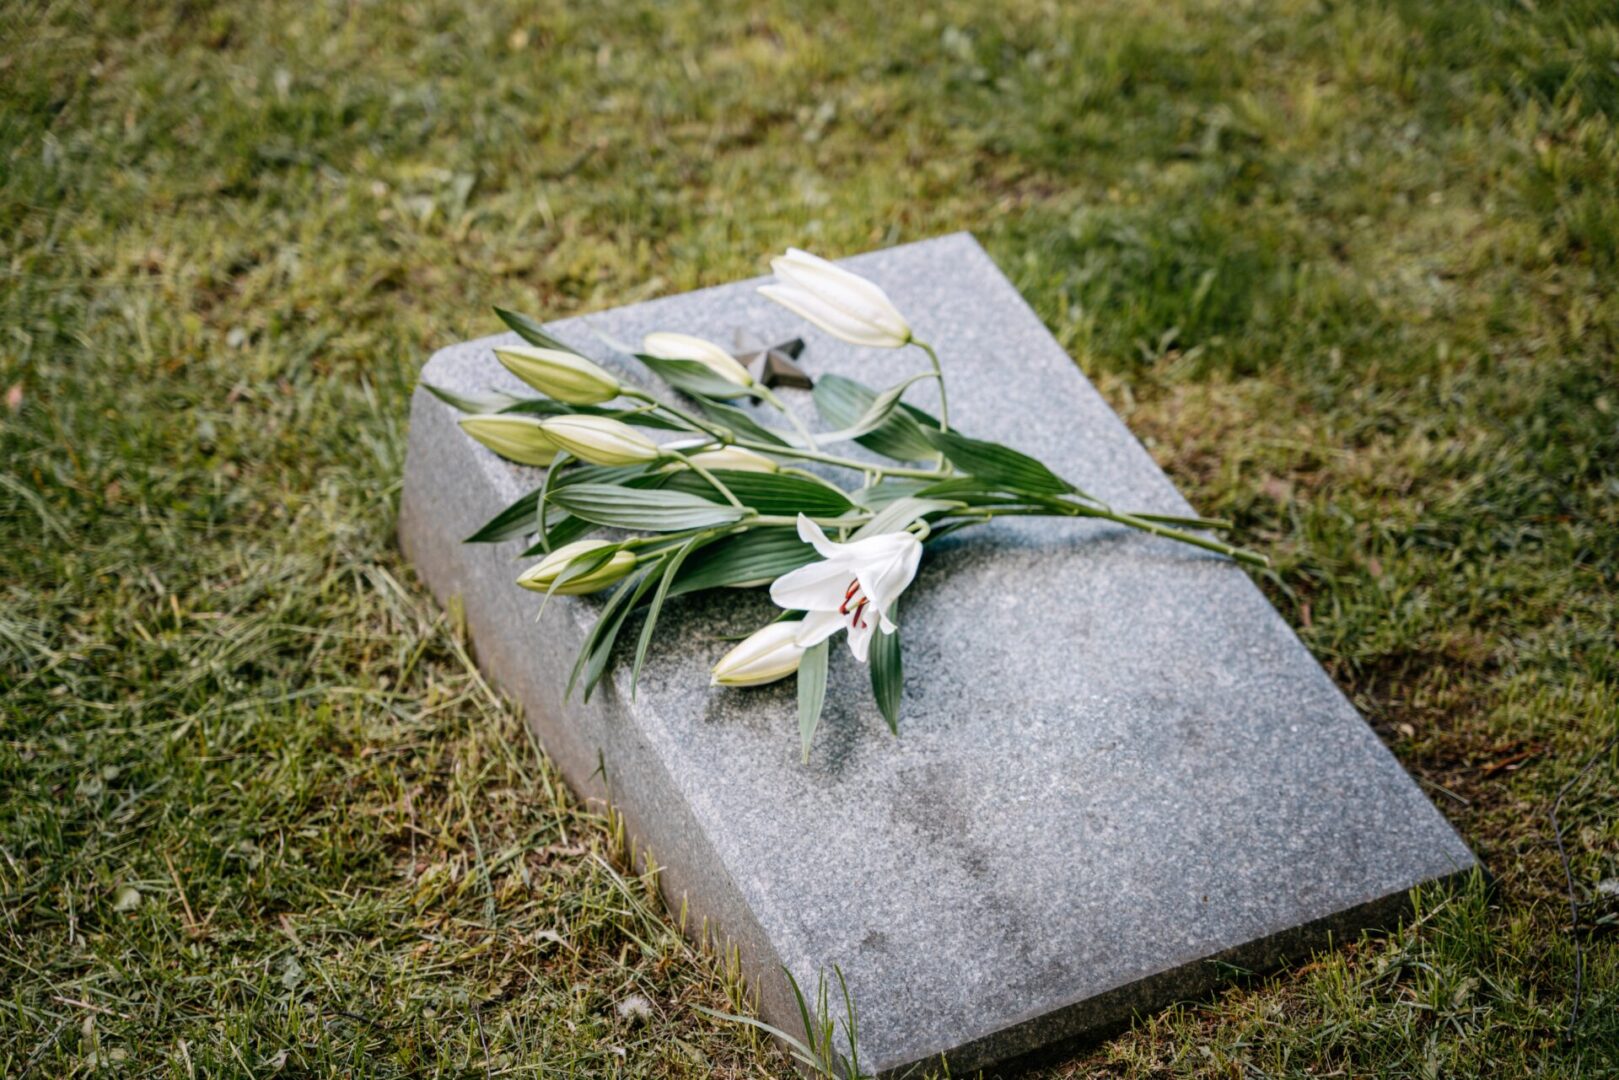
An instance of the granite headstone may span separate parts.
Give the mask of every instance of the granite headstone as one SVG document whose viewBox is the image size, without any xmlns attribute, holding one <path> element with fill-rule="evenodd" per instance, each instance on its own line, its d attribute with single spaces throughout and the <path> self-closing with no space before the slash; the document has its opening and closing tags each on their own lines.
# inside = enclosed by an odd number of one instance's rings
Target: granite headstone
<svg viewBox="0 0 1619 1080">
<path fill-rule="evenodd" d="M 1113 1029 L 1136 1013 L 1207 991 L 1229 964 L 1257 970 L 1304 956 L 1330 939 L 1395 917 L 1412 886 L 1470 870 L 1475 857 L 1360 717 L 1241 568 L 1223 558 L 1105 524 L 1024 519 L 969 530 L 935 545 L 906 601 L 903 728 L 894 738 L 871 703 L 866 670 L 836 646 L 822 730 L 807 766 L 800 759 L 793 681 L 744 692 L 710 687 L 707 671 L 736 634 L 760 625 L 773 611 L 760 592 L 694 596 L 670 603 L 633 701 L 624 664 L 587 703 L 563 698 L 567 672 L 600 600 L 556 600 L 538 623 L 539 597 L 514 587 L 520 542 L 469 547 L 461 539 L 537 482 L 536 472 L 502 462 L 459 432 L 453 409 L 419 388 L 414 399 L 400 522 L 401 543 L 426 585 L 444 601 L 460 596 L 479 664 L 517 701 L 576 791 L 614 801 L 639 848 L 654 857 L 673 908 L 688 904 L 688 926 L 738 948 L 765 1017 L 790 1031 L 799 1028 L 782 967 L 807 986 L 841 968 L 857 1006 L 863 1065 L 893 1076 L 946 1054 L 956 1074 Z M 849 259 L 844 265 L 879 282 L 944 360 L 956 428 L 1023 449 L 1114 505 L 1178 515 L 1191 509 L 974 240 L 964 233 Z M 603 343 L 666 328 L 729 342 L 739 330 L 769 342 L 804 336 L 803 367 L 884 386 L 926 367 L 919 352 L 855 349 L 810 328 L 743 282 L 553 323 L 555 335 L 649 387 L 647 375 Z M 421 378 L 452 390 L 519 388 L 492 356 L 493 337 L 439 351 Z M 782 389 L 791 406 L 812 417 L 808 392 Z"/>
</svg>

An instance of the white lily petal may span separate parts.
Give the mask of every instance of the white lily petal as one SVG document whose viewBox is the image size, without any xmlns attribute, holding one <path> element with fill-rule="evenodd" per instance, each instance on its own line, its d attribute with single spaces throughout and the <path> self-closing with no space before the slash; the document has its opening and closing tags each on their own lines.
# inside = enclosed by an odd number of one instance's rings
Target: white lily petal
<svg viewBox="0 0 1619 1080">
<path fill-rule="evenodd" d="M 868 621 L 852 623 L 849 627 L 848 639 L 849 649 L 859 663 L 867 663 L 871 639 L 876 631 L 874 623 Z"/>
<path fill-rule="evenodd" d="M 787 308 L 831 335 L 856 345 L 887 348 L 896 347 L 904 342 L 849 317 L 820 297 L 791 286 L 779 285 L 759 286 L 760 294 Z"/>
<path fill-rule="evenodd" d="M 857 576 L 863 592 L 884 620 L 901 593 L 910 585 L 917 571 L 922 551 L 922 544 L 909 533 L 884 534 L 904 538 L 906 542 L 893 549 L 886 559 L 863 564 L 858 569 Z"/>
<path fill-rule="evenodd" d="M 836 612 L 845 602 L 850 581 L 854 575 L 845 565 L 832 561 L 821 561 L 798 568 L 778 578 L 771 586 L 770 593 L 772 601 L 784 609 L 818 612 Z"/>
<path fill-rule="evenodd" d="M 807 516 L 801 513 L 797 516 L 797 529 L 800 540 L 811 545 L 826 559 L 833 559 L 838 557 L 846 546 L 829 540 L 819 525 Z"/>
<path fill-rule="evenodd" d="M 743 365 L 721 346 L 702 338 L 675 332 L 660 331 L 647 334 L 643 339 L 642 350 L 646 354 L 665 359 L 694 361 L 702 364 L 717 375 L 740 386 L 751 386 L 754 380 Z"/>
<path fill-rule="evenodd" d="M 800 249 L 790 248 L 786 256 L 772 261 L 772 270 L 791 285 L 818 296 L 884 335 L 902 339 L 909 336 L 909 328 L 883 290 L 873 282 Z"/>
<path fill-rule="evenodd" d="M 851 304 L 858 304 L 876 322 L 893 311 L 893 306 L 883 289 L 868 279 L 842 268 L 827 260 L 798 248 L 789 248 L 787 254 L 778 261 L 787 272 L 791 283 L 811 291 L 828 290 L 827 295 L 847 298 Z"/>
<path fill-rule="evenodd" d="M 798 296 L 802 305 L 820 305 L 823 319 L 836 324 L 846 333 L 887 341 L 895 337 L 891 326 L 885 326 L 881 310 L 872 306 L 865 297 L 847 288 L 842 281 L 794 268 L 780 260 L 776 260 L 771 267 Z"/>
<path fill-rule="evenodd" d="M 784 609 L 809 611 L 798 638 L 799 645 L 810 646 L 845 628 L 849 632 L 849 648 L 862 663 L 866 661 L 873 632 L 893 633 L 898 627 L 888 613 L 915 576 L 921 557 L 922 543 L 908 531 L 885 533 L 848 544 L 832 543 L 812 520 L 799 516 L 799 535 L 827 558 L 784 574 L 771 586 L 771 598 Z"/>
<path fill-rule="evenodd" d="M 800 628 L 795 640 L 801 648 L 809 648 L 827 639 L 845 626 L 846 620 L 834 610 L 829 612 L 812 612 L 796 626 Z"/>
<path fill-rule="evenodd" d="M 797 670 L 804 650 L 796 642 L 798 623 L 779 622 L 766 625 L 732 648 L 712 669 L 711 680 L 714 685 L 741 687 L 762 685 L 786 677 Z"/>
<path fill-rule="evenodd" d="M 873 535 L 845 544 L 837 545 L 843 554 L 863 561 L 878 562 L 894 558 L 905 553 L 918 543 L 911 533 L 904 530 Z"/>
</svg>

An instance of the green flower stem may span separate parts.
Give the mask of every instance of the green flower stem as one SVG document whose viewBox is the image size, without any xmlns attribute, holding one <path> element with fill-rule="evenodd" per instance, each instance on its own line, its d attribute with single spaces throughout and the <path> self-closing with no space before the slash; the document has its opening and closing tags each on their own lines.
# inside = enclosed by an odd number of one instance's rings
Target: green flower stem
<svg viewBox="0 0 1619 1080">
<path fill-rule="evenodd" d="M 880 478 L 890 476 L 937 480 L 947 479 L 957 474 L 952 469 L 919 469 L 900 466 L 877 465 L 819 451 L 813 451 L 761 442 L 738 437 L 731 440 L 734 445 L 782 457 L 820 462 L 876 475 Z"/>
<path fill-rule="evenodd" d="M 819 450 L 813 435 L 792 410 L 771 390 L 762 383 L 756 382 L 751 388 L 752 393 L 782 413 L 811 450 Z"/>
<path fill-rule="evenodd" d="M 1244 564 L 1265 568 L 1270 567 L 1270 560 L 1264 555 L 1204 536 L 1159 524 L 1144 517 L 1113 510 L 1067 503 L 1053 499 L 1036 506 L 983 506 L 969 516 L 980 522 L 999 516 L 1054 516 L 1087 517 L 1116 522 L 1150 534 L 1166 538 L 1224 555 Z"/>
<path fill-rule="evenodd" d="M 941 430 L 945 432 L 949 432 L 949 414 L 947 393 L 945 380 L 943 376 L 941 364 L 937 354 L 933 347 L 927 343 L 913 338 L 911 343 L 925 351 L 930 359 L 940 395 L 940 414 L 939 418 Z"/>
<path fill-rule="evenodd" d="M 699 431 L 723 443 L 730 443 L 734 436 L 730 430 L 697 417 L 677 407 L 662 401 L 648 393 L 637 388 L 621 385 L 620 390 L 621 395 L 643 401 L 663 411 L 692 429 Z"/>
<path fill-rule="evenodd" d="M 712 472 L 694 461 L 679 455 L 670 454 L 668 460 L 684 466 L 696 472 L 721 494 L 733 507 L 743 510 L 748 509 L 724 483 L 714 476 Z"/>
<path fill-rule="evenodd" d="M 689 538 L 707 533 L 719 534 L 725 532 L 735 531 L 736 526 L 724 526 L 717 528 L 710 526 L 676 532 L 634 537 L 619 543 L 619 547 L 628 550 L 635 550 L 645 547 L 657 545 L 676 546 Z"/>
<path fill-rule="evenodd" d="M 872 520 L 870 515 L 846 517 L 813 517 L 809 515 L 803 515 L 824 528 L 843 528 L 862 525 Z M 797 516 L 770 515 L 757 515 L 747 519 L 744 524 L 750 526 L 796 526 L 798 520 Z"/>
<path fill-rule="evenodd" d="M 807 480 L 848 499 L 850 492 L 842 488 L 823 477 L 811 471 L 786 465 L 782 465 L 777 471 L 782 475 L 793 475 Z"/>
<path fill-rule="evenodd" d="M 1185 528 L 1214 530 L 1215 531 L 1229 531 L 1235 528 L 1234 523 L 1227 519 L 1216 519 L 1152 514 L 1141 512 L 1132 512 L 1131 516 L 1146 521 Z"/>
<path fill-rule="evenodd" d="M 1131 526 L 1145 532 L 1225 555 L 1241 563 L 1267 569 L 1271 564 L 1267 556 L 1208 537 L 1163 525 L 1126 513 L 1107 511 L 1082 511 L 1080 516 L 1095 516 Z"/>
</svg>

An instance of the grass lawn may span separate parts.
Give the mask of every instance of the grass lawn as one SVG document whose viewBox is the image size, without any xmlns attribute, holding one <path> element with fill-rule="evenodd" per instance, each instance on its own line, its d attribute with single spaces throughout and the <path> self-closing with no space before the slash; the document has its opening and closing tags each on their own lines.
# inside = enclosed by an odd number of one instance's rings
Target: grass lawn
<svg viewBox="0 0 1619 1080">
<path fill-rule="evenodd" d="M 0 19 L 0 1074 L 155 1076 L 789 1076 L 785 1058 L 764 1040 L 694 1009 L 744 1007 L 732 963 L 691 949 L 627 863 L 615 824 L 572 800 L 510 706 L 478 678 L 456 627 L 415 582 L 392 541 L 408 400 L 418 368 L 436 346 L 495 330 L 492 303 L 555 318 L 754 274 L 788 243 L 835 256 L 960 229 L 974 232 L 1191 499 L 1277 559 L 1264 588 L 1496 877 L 1423 901 L 1413 924 L 1152 1017 L 1044 1076 L 1619 1076 L 1619 754 L 1600 759 L 1562 806 L 1584 931 L 1575 937 L 1547 810 L 1619 717 L 1619 9 L 1609 0 L 1284 0 L 841 4 L 806 15 L 783 3 L 75 2 L 6 5 Z M 1585 949 L 1583 1016 L 1567 1039 L 1579 941 Z"/>
</svg>

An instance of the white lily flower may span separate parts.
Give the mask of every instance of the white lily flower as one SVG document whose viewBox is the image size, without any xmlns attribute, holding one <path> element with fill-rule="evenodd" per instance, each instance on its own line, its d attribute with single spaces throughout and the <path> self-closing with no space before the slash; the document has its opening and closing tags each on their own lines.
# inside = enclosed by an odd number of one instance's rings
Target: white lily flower
<svg viewBox="0 0 1619 1080">
<path fill-rule="evenodd" d="M 805 649 L 796 642 L 801 624 L 795 622 L 776 622 L 761 628 L 727 652 L 712 668 L 711 684 L 735 687 L 759 686 L 787 677 L 798 670 Z"/>
<path fill-rule="evenodd" d="M 772 260 L 771 267 L 781 283 L 760 287 L 758 291 L 836 337 L 857 345 L 894 348 L 908 344 L 914 336 L 907 322 L 878 285 L 800 249 L 790 248 L 786 255 Z"/>
<path fill-rule="evenodd" d="M 806 649 L 847 628 L 850 651 L 863 664 L 867 659 L 871 639 L 876 632 L 889 634 L 898 629 L 889 615 L 900 595 L 914 579 L 922 553 L 922 543 L 910 532 L 885 533 L 848 543 L 832 542 L 818 525 L 802 514 L 798 517 L 798 536 L 821 554 L 824 559 L 784 574 L 771 585 L 771 599 L 780 607 L 810 613 L 797 626 L 796 642 Z"/>
<path fill-rule="evenodd" d="M 642 346 L 643 353 L 661 359 L 694 361 L 702 364 L 716 375 L 744 389 L 752 385 L 754 380 L 745 367 L 726 350 L 717 344 L 695 336 L 672 332 L 655 332 L 644 336 Z"/>
</svg>

